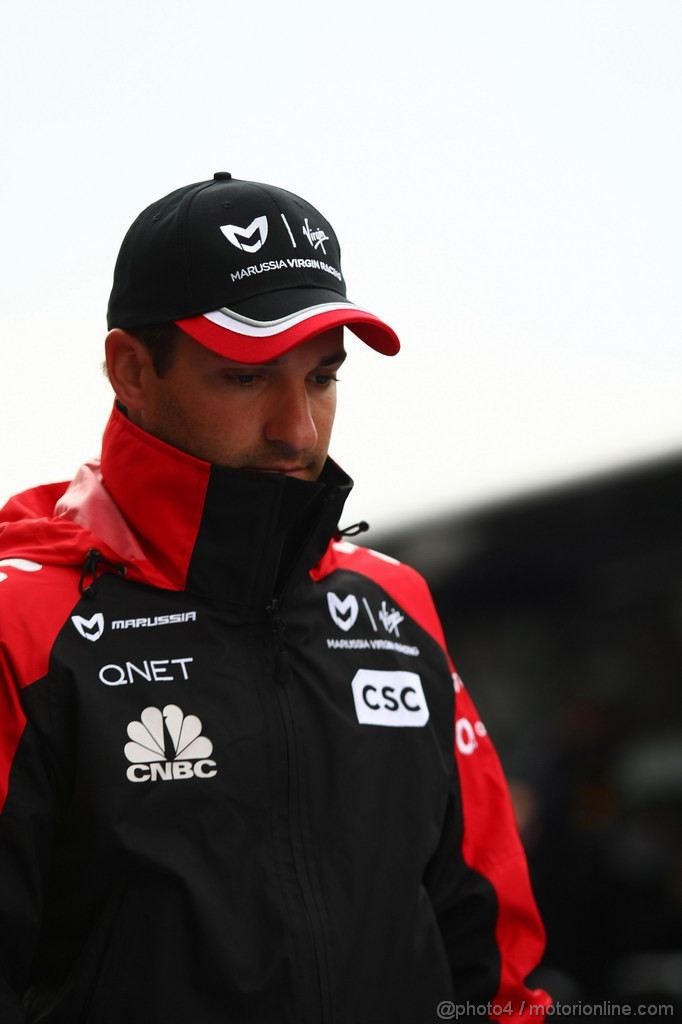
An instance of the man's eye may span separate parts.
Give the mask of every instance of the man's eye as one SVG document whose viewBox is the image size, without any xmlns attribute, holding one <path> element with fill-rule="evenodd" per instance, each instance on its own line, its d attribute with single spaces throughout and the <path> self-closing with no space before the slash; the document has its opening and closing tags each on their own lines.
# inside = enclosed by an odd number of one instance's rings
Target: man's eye
<svg viewBox="0 0 682 1024">
<path fill-rule="evenodd" d="M 255 383 L 260 378 L 255 374 L 241 374 L 237 375 L 233 375 L 229 378 L 241 386 L 247 387 Z"/>
<path fill-rule="evenodd" d="M 338 378 L 335 373 L 330 374 L 318 374 L 313 376 L 313 382 L 320 387 L 328 387 L 333 383 L 338 381 Z"/>
</svg>

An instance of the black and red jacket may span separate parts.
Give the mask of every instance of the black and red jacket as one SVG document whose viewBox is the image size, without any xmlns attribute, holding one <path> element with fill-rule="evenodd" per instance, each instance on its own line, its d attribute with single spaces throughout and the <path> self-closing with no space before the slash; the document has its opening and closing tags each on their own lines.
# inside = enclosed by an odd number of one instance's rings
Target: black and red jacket
<svg viewBox="0 0 682 1024">
<path fill-rule="evenodd" d="M 210 466 L 159 442 L 115 411 L 105 433 L 101 464 L 85 465 L 72 484 L 40 487 L 8 502 L 0 529 L 0 1021 L 4 1024 L 233 1024 L 416 1024 L 437 1020 L 437 1007 L 446 1002 L 504 1006 L 503 1020 L 523 1019 L 548 996 L 523 984 L 542 953 L 543 937 L 506 788 L 493 747 L 445 652 L 442 631 L 425 582 L 404 565 L 334 537 L 350 480 L 329 460 L 318 483 Z"/>
</svg>

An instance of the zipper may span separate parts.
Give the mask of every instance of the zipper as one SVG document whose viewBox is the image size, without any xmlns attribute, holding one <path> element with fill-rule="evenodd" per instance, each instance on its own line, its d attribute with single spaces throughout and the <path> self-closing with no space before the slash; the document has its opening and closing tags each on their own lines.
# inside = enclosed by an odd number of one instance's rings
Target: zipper
<svg viewBox="0 0 682 1024">
<path fill-rule="evenodd" d="M 275 658 L 275 680 L 280 686 L 285 685 L 291 679 L 291 671 L 288 653 L 284 643 L 284 634 L 286 626 L 280 612 L 281 600 L 275 597 L 266 608 L 273 631 Z"/>
<path fill-rule="evenodd" d="M 298 777 L 298 757 L 293 715 L 288 689 L 292 679 L 290 662 L 284 639 L 286 625 L 281 615 L 281 598 L 274 598 L 267 609 L 272 629 L 275 663 L 276 693 L 283 726 L 287 758 L 288 821 L 292 837 L 291 852 L 294 869 L 300 892 L 304 913 L 310 933 L 317 981 L 317 993 L 319 1005 L 319 1024 L 332 1024 L 332 1008 L 323 917 L 315 890 L 315 886 L 305 855 L 305 842 L 301 820 L 301 812 Z"/>
</svg>

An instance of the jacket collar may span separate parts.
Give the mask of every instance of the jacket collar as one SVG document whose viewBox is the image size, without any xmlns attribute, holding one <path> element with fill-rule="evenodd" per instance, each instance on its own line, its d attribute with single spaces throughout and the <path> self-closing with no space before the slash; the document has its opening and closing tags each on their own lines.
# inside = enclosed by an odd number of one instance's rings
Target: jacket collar
<svg viewBox="0 0 682 1024">
<path fill-rule="evenodd" d="M 101 483 L 111 500 L 107 515 L 96 524 L 109 549 L 129 548 L 137 571 L 128 574 L 159 585 L 189 591 L 237 608 L 262 609 L 283 586 L 310 571 L 322 556 L 336 530 L 341 512 L 353 481 L 329 458 L 318 481 L 309 482 L 283 476 L 214 466 L 170 446 L 137 427 L 115 408 L 104 433 L 101 464 Z"/>
</svg>

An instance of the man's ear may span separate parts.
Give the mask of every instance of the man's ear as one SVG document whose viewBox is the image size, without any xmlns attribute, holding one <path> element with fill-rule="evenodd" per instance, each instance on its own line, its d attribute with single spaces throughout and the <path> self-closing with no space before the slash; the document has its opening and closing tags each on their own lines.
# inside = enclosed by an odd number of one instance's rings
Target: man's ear
<svg viewBox="0 0 682 1024">
<path fill-rule="evenodd" d="M 135 337 L 122 329 L 114 328 L 106 337 L 105 346 L 107 375 L 120 402 L 132 413 L 143 411 L 147 394 L 147 384 L 150 374 L 156 376 L 149 350 Z"/>
</svg>

